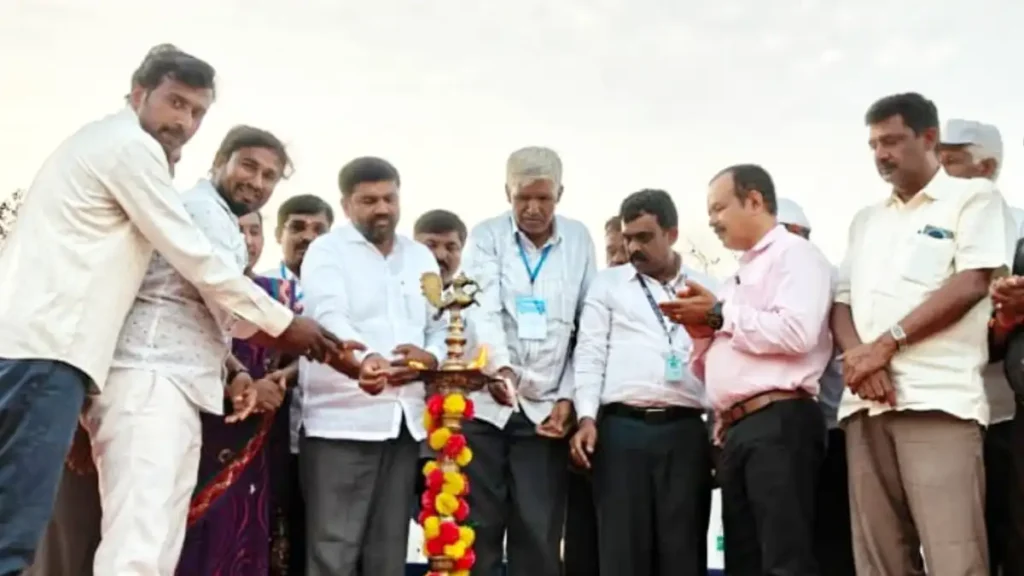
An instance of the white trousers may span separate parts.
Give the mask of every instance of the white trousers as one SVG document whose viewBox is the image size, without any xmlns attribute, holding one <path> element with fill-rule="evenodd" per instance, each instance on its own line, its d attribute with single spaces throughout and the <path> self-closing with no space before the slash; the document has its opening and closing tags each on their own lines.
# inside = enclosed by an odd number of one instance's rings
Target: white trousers
<svg viewBox="0 0 1024 576">
<path fill-rule="evenodd" d="M 187 399 L 173 382 L 155 372 L 130 369 L 113 369 L 103 390 L 86 413 L 86 425 L 90 433 L 98 475 L 102 511 L 101 540 L 94 559 L 94 574 L 106 576 L 173 576 L 184 541 L 189 504 L 197 481 L 201 444 L 201 423 L 197 407 Z"/>
</svg>

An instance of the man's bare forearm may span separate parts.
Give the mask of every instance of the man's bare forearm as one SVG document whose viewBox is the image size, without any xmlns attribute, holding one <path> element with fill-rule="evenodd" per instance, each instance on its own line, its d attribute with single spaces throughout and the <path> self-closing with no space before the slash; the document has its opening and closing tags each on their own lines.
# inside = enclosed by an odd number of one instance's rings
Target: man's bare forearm
<svg viewBox="0 0 1024 576">
<path fill-rule="evenodd" d="M 849 305 L 840 303 L 835 303 L 831 309 L 830 318 L 830 322 L 835 342 L 841 351 L 846 351 L 861 345 L 862 341 L 857 332 L 852 316 L 852 310 Z"/>
<path fill-rule="evenodd" d="M 947 283 L 937 290 L 899 322 L 909 344 L 922 341 L 957 322 L 979 302 L 988 296 L 992 273 L 992 269 L 979 269 L 960 272 L 951 277 Z"/>
</svg>

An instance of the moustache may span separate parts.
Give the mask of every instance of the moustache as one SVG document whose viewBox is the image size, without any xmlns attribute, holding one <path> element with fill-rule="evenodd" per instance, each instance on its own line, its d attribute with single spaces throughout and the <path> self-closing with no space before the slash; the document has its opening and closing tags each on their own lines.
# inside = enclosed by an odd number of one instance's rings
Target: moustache
<svg viewBox="0 0 1024 576">
<path fill-rule="evenodd" d="M 897 170 L 897 165 L 894 163 L 886 161 L 880 161 L 876 163 L 876 164 L 879 171 L 887 172 L 891 172 Z"/>
<path fill-rule="evenodd" d="M 448 266 L 445 261 L 439 260 L 437 262 L 439 266 L 439 268 L 443 271 L 448 271 Z"/>
<path fill-rule="evenodd" d="M 185 132 L 183 128 L 179 126 L 166 126 L 159 129 L 159 134 L 169 136 L 175 140 L 179 142 L 184 140 Z"/>
<path fill-rule="evenodd" d="M 647 257 L 641 253 L 634 253 L 629 255 L 629 260 L 631 263 L 644 262 L 648 261 Z"/>
</svg>

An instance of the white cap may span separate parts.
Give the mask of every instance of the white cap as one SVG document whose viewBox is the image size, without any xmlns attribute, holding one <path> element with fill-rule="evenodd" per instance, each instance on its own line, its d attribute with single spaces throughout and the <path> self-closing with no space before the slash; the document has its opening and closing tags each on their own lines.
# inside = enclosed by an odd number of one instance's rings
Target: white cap
<svg viewBox="0 0 1024 576">
<path fill-rule="evenodd" d="M 811 225 L 802 208 L 795 202 L 786 198 L 778 198 L 777 221 L 781 224 L 798 226 L 810 230 Z"/>
<path fill-rule="evenodd" d="M 960 119 L 949 119 L 941 133 L 940 143 L 950 145 L 974 145 L 979 147 L 989 156 L 1001 162 L 1002 156 L 1002 142 L 1000 132 L 995 126 L 979 122 Z"/>
</svg>

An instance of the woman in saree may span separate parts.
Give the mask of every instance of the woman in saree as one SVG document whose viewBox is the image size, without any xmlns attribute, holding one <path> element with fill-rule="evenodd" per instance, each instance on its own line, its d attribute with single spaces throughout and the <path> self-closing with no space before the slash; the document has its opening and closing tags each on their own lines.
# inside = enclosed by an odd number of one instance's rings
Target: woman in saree
<svg viewBox="0 0 1024 576">
<path fill-rule="evenodd" d="M 280 359 L 266 349 L 236 339 L 226 365 L 228 377 L 226 401 L 253 406 L 251 415 L 240 421 L 227 422 L 223 417 L 202 414 L 203 442 L 197 487 L 190 506 L 187 535 L 176 571 L 177 576 L 284 576 L 287 572 L 287 547 L 277 503 L 284 500 L 274 495 L 282 486 L 277 476 L 286 469 L 288 434 L 287 411 L 279 411 L 291 370 L 276 370 Z M 255 276 L 250 271 L 261 255 L 263 244 L 262 222 L 259 214 L 254 213 L 239 219 L 249 253 L 249 274 L 253 281 L 282 301 L 294 305 L 290 284 L 286 281 Z"/>
</svg>

